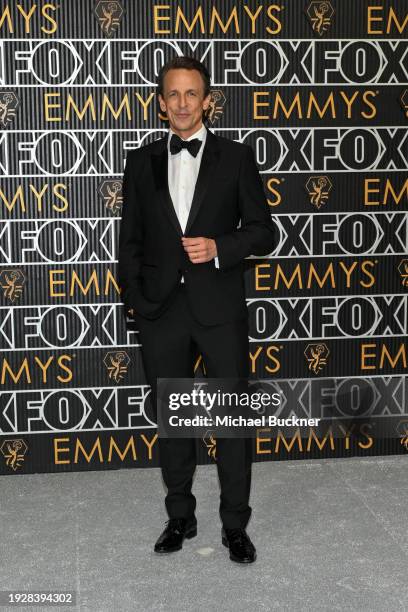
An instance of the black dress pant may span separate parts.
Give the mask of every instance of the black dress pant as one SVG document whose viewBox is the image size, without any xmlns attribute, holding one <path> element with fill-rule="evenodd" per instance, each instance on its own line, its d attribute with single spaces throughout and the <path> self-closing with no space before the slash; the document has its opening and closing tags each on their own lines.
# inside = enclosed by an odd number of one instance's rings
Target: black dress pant
<svg viewBox="0 0 408 612">
<path fill-rule="evenodd" d="M 209 326 L 200 324 L 194 317 L 190 307 L 185 285 L 182 283 L 176 291 L 167 310 L 157 319 L 149 320 L 140 316 L 136 316 L 142 347 L 142 357 L 147 381 L 151 388 L 151 398 L 155 409 L 157 397 L 157 378 L 193 378 L 196 358 L 201 352 L 207 376 L 211 378 L 226 377 L 249 378 L 248 318 L 224 324 Z M 252 440 L 247 438 L 222 438 L 216 437 L 216 461 L 221 490 L 219 511 L 223 526 L 227 528 L 246 527 L 251 514 L 249 503 L 251 480 Z M 162 476 L 168 491 L 164 501 L 170 518 L 195 517 L 196 499 L 192 492 L 192 483 L 196 465 L 196 440 L 191 438 L 164 438 L 159 436 L 158 441 Z"/>
</svg>

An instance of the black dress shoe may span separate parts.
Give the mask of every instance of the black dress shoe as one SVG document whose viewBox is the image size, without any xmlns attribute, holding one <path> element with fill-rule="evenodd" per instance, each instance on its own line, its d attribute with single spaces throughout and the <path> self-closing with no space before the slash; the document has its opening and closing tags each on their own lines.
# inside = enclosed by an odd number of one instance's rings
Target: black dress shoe
<svg viewBox="0 0 408 612">
<path fill-rule="evenodd" d="M 176 518 L 172 518 L 166 522 L 166 527 L 155 544 L 154 551 L 160 553 L 167 553 L 176 551 L 182 549 L 184 538 L 190 539 L 197 535 L 197 523 L 196 519 Z"/>
<path fill-rule="evenodd" d="M 231 560 L 241 563 L 253 563 L 256 559 L 256 550 L 244 528 L 240 528 L 226 529 L 223 527 L 221 532 L 222 536 L 222 543 L 229 548 Z"/>
</svg>

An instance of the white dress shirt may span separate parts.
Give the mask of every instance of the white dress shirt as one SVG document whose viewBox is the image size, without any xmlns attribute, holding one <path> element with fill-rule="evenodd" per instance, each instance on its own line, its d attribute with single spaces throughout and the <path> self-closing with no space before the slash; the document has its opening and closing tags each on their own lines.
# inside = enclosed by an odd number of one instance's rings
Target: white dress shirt
<svg viewBox="0 0 408 612">
<path fill-rule="evenodd" d="M 191 140 L 197 138 L 203 141 L 196 157 L 192 156 L 187 149 L 182 149 L 176 154 L 171 154 L 170 149 L 170 142 L 173 132 L 171 128 L 169 129 L 168 148 L 168 179 L 170 196 L 181 227 L 184 233 L 188 218 L 191 206 L 207 134 L 207 129 L 203 123 L 200 129 L 184 140 Z M 218 258 L 214 257 L 215 265 L 219 269 Z M 182 277 L 180 282 L 184 282 L 184 277 Z"/>
</svg>

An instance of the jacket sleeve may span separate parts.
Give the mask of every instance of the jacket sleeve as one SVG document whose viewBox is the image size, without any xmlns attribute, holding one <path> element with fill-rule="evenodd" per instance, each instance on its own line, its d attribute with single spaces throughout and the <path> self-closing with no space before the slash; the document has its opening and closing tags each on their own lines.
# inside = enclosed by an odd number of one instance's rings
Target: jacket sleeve
<svg viewBox="0 0 408 612">
<path fill-rule="evenodd" d="M 238 187 L 238 202 L 241 219 L 241 226 L 234 231 L 214 238 L 216 243 L 220 269 L 224 270 L 237 264 L 250 255 L 267 255 L 275 249 L 275 228 L 271 218 L 269 206 L 264 193 L 263 184 L 256 163 L 253 150 L 250 146 L 246 145 L 239 172 Z"/>
<path fill-rule="evenodd" d="M 128 151 L 122 183 L 122 216 L 120 224 L 119 241 L 118 272 L 118 281 L 121 291 L 121 297 L 126 309 L 132 308 L 135 301 L 135 296 L 139 289 L 140 285 L 140 270 L 141 260 L 143 253 L 143 229 L 140 206 L 140 200 L 137 196 L 136 185 L 134 151 Z"/>
</svg>

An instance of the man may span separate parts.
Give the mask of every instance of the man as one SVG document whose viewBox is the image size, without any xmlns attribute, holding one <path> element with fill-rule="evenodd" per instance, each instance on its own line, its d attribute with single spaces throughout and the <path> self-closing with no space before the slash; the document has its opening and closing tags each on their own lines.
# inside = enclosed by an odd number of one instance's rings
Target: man
<svg viewBox="0 0 408 612">
<path fill-rule="evenodd" d="M 205 66 L 193 58 L 177 57 L 161 68 L 158 78 L 158 95 L 161 111 L 167 114 L 170 130 L 165 137 L 128 153 L 123 180 L 123 208 L 119 242 L 119 280 L 124 304 L 130 315 L 134 316 L 139 329 L 144 367 L 154 408 L 157 400 L 157 378 L 194 378 L 194 359 L 198 351 L 203 357 L 207 376 L 217 378 L 249 378 L 248 314 L 244 290 L 244 259 L 250 255 L 267 255 L 274 249 L 274 232 L 269 210 L 251 147 L 215 136 L 202 122 L 210 103 L 210 76 Z M 229 548 L 230 559 L 249 564 L 256 559 L 256 550 L 245 530 L 251 514 L 249 500 L 251 479 L 252 445 L 249 439 L 218 438 L 216 442 L 217 466 L 221 489 L 220 506 L 223 544 Z M 169 520 L 155 545 L 155 552 L 164 553 L 181 549 L 184 540 L 197 534 L 196 500 L 191 490 L 196 463 L 194 439 L 171 439 L 158 437 L 162 475 L 168 491 L 165 500 Z"/>
</svg>

